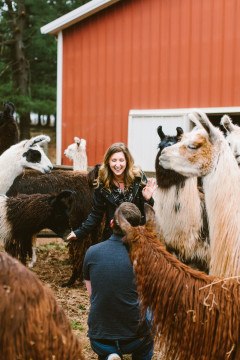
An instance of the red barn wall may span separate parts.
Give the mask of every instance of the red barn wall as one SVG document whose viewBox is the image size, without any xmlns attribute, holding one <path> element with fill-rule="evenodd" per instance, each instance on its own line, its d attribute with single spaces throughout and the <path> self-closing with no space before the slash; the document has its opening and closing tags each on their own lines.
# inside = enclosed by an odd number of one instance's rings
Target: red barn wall
<svg viewBox="0 0 240 360">
<path fill-rule="evenodd" d="M 128 113 L 130 109 L 148 109 L 202 107 L 240 106 L 240 30 L 239 26 L 240 10 L 240 1 L 234 0 L 124 0 L 63 31 L 63 90 L 62 117 L 63 149 L 72 142 L 75 135 L 86 139 L 90 166 L 100 162 L 107 147 L 113 142 L 122 141 L 127 143 Z M 67 162 L 63 155 L 63 163 Z"/>
</svg>

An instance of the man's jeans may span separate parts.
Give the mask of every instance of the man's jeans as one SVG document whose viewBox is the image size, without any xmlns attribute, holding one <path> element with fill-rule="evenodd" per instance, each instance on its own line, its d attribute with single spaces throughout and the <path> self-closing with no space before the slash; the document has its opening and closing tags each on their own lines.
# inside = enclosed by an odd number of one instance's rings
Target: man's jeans
<svg viewBox="0 0 240 360">
<path fill-rule="evenodd" d="M 121 356 L 125 354 L 132 354 L 132 360 L 151 360 L 153 355 L 153 344 L 154 346 L 153 340 L 150 336 L 146 337 L 128 340 L 112 340 L 94 339 L 90 339 L 92 349 L 98 356 L 98 360 L 106 360 L 109 354 L 115 353 Z"/>
</svg>

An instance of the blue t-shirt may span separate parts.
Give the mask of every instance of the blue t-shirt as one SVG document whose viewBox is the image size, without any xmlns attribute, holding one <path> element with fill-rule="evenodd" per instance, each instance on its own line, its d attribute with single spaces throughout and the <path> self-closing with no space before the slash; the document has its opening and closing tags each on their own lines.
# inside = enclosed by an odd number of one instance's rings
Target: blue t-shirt
<svg viewBox="0 0 240 360">
<path fill-rule="evenodd" d="M 88 328 L 89 326 L 88 337 L 96 339 L 130 339 L 146 335 L 148 328 L 145 322 L 140 321 L 140 315 L 138 297 L 132 265 L 126 248 L 122 241 L 122 236 L 112 235 L 108 240 L 90 247 L 86 253 L 83 268 L 83 275 L 85 280 L 90 280 L 92 288 L 91 303 L 90 311 L 88 319 Z"/>
</svg>

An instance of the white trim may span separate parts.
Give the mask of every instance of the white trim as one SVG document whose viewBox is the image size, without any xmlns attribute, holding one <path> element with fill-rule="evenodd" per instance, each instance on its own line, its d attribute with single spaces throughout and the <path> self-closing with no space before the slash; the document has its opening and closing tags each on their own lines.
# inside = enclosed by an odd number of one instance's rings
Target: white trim
<svg viewBox="0 0 240 360">
<path fill-rule="evenodd" d="M 66 14 L 62 16 L 40 28 L 41 33 L 44 34 L 56 34 L 60 31 L 82 20 L 103 9 L 121 0 L 93 0 L 89 2 Z"/>
<path fill-rule="evenodd" d="M 145 109 L 141 110 L 133 109 L 129 111 L 129 117 L 138 116 L 147 116 L 145 115 L 152 116 L 157 116 L 162 115 L 166 116 L 177 115 L 181 115 L 189 113 L 198 110 L 200 110 L 208 114 L 229 113 L 240 113 L 240 106 L 238 107 L 220 107 L 200 108 L 189 108 L 161 109 Z"/>
<path fill-rule="evenodd" d="M 61 165 L 62 152 L 62 89 L 63 67 L 63 37 L 62 32 L 59 32 L 57 40 L 57 94 L 57 101 L 56 132 L 56 163 L 57 165 Z"/>
</svg>

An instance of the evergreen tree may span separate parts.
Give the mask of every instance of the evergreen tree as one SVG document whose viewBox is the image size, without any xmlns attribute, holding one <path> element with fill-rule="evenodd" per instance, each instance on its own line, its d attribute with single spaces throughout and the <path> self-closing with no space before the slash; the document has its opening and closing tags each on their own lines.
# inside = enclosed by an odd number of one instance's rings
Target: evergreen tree
<svg viewBox="0 0 240 360">
<path fill-rule="evenodd" d="M 65 0 L 0 0 L 0 97 L 2 101 L 11 100 L 15 105 L 20 118 L 20 128 L 21 138 L 30 138 L 30 111 L 42 114 L 50 114 L 55 113 L 56 105 L 56 79 L 57 57 L 57 47 L 56 40 L 53 36 L 40 34 L 40 28 L 50 22 L 89 1 Z"/>
</svg>

